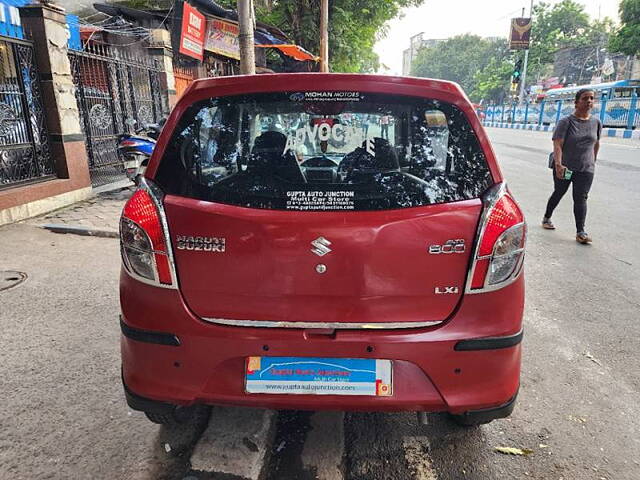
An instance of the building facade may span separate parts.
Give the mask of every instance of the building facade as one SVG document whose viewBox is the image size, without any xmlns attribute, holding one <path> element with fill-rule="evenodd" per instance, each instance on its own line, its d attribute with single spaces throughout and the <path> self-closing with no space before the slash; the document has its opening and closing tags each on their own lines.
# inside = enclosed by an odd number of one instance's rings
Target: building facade
<svg viewBox="0 0 640 480">
<path fill-rule="evenodd" d="M 403 51 L 403 60 L 402 75 L 406 76 L 411 74 L 412 65 L 420 49 L 433 47 L 445 40 L 441 39 L 424 39 L 424 32 L 422 32 L 410 37 L 410 44 L 409 48 Z"/>
</svg>

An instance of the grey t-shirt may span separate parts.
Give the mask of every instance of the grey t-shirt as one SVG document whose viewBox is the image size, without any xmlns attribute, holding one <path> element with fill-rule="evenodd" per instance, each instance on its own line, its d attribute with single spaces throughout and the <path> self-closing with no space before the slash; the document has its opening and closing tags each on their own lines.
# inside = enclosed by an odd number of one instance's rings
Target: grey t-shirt
<svg viewBox="0 0 640 480">
<path fill-rule="evenodd" d="M 588 172 L 593 173 L 595 168 L 595 159 L 594 148 L 595 144 L 600 138 L 602 127 L 600 120 L 592 115 L 588 120 L 579 119 L 572 114 L 561 119 L 557 124 L 553 133 L 552 140 L 564 139 L 562 154 L 562 164 L 570 170 L 578 172 Z"/>
</svg>

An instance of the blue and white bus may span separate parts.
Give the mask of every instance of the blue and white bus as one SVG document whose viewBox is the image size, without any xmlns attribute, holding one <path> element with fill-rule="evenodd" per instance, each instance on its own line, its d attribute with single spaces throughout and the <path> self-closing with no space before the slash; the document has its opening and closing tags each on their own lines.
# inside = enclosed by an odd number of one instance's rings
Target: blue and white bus
<svg viewBox="0 0 640 480">
<path fill-rule="evenodd" d="M 545 93 L 546 100 L 573 100 L 577 91 L 586 88 L 594 90 L 597 93 L 596 100 L 600 99 L 630 98 L 634 92 L 640 97 L 640 80 L 622 80 L 618 81 L 595 84 L 583 85 L 553 89 L 549 90 Z"/>
<path fill-rule="evenodd" d="M 596 94 L 594 107 L 592 114 L 600 117 L 605 127 L 624 127 L 628 125 L 629 114 L 632 109 L 632 105 L 637 108 L 632 98 L 640 97 L 640 80 L 620 80 L 620 81 L 574 86 L 548 90 L 545 94 L 545 102 L 552 105 L 560 100 L 561 116 L 567 115 L 573 112 L 575 95 L 578 90 L 586 88 L 593 90 Z M 599 113 L 604 105 L 604 114 Z M 634 127 L 638 127 L 638 122 L 634 122 Z M 550 110 L 549 115 L 555 116 Z"/>
</svg>

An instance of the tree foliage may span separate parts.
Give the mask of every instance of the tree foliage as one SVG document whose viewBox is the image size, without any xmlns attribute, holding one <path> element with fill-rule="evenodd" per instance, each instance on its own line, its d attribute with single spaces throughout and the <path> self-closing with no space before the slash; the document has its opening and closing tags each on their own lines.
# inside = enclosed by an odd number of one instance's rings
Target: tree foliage
<svg viewBox="0 0 640 480">
<path fill-rule="evenodd" d="M 516 61 L 523 58 L 525 52 L 509 52 L 505 38 L 492 41 L 468 34 L 451 38 L 432 47 L 421 49 L 414 61 L 412 71 L 415 75 L 441 78 L 457 82 L 467 91 L 471 99 L 476 101 L 483 100 L 502 101 L 507 96 L 514 67 Z M 556 4 L 541 2 L 534 6 L 532 31 L 527 73 L 527 86 L 536 83 L 538 79 L 550 75 L 555 55 L 559 50 L 566 48 L 584 47 L 593 49 L 576 69 L 581 73 L 596 71 L 604 59 L 601 51 L 606 45 L 613 28 L 613 22 L 608 17 L 601 21 L 591 21 L 583 6 L 573 0 L 563 0 Z M 624 2 L 640 3 L 640 0 L 622 0 Z M 637 21 L 630 17 L 630 21 Z"/>
<path fill-rule="evenodd" d="M 329 62 L 332 72 L 371 72 L 377 70 L 380 61 L 373 50 L 374 43 L 386 34 L 386 22 L 397 16 L 403 8 L 421 5 L 425 0 L 379 0 L 372 2 L 365 0 L 330 0 L 329 5 Z M 319 52 L 319 37 L 320 0 L 278 0 L 258 2 L 255 7 L 257 19 L 280 29 L 297 44 L 314 53 Z"/>
<path fill-rule="evenodd" d="M 635 55 L 640 54 L 640 0 L 622 0 L 619 5 L 619 10 L 621 22 L 621 27 L 611 37 L 609 43 L 609 49 L 614 52 L 620 52 L 629 55 Z"/>
<path fill-rule="evenodd" d="M 561 49 L 587 47 L 593 48 L 593 53 L 583 67 L 583 71 L 594 71 L 598 68 L 599 54 L 596 50 L 605 48 L 614 25 L 611 19 L 605 18 L 601 21 L 596 20 L 592 21 L 584 10 L 584 6 L 572 0 L 565 0 L 552 6 L 544 2 L 537 4 L 534 8 L 533 26 L 531 37 L 531 47 L 529 55 L 529 80 L 535 80 L 549 72 L 556 53 Z"/>
<path fill-rule="evenodd" d="M 505 80 L 509 78 L 513 69 L 513 62 L 509 63 L 510 67 L 507 75 L 507 62 L 510 56 L 504 39 L 492 40 L 487 40 L 475 35 L 466 34 L 451 38 L 439 43 L 432 47 L 420 49 L 412 67 L 412 74 L 418 76 L 444 79 L 457 82 L 474 99 L 483 98 L 483 94 L 490 92 L 498 96 L 502 90 L 498 85 L 502 79 L 504 87 L 508 86 Z"/>
<path fill-rule="evenodd" d="M 379 68 L 379 59 L 373 50 L 373 45 L 387 34 L 386 22 L 398 16 L 403 8 L 421 5 L 425 0 L 379 0 L 372 2 L 365 0 L 329 0 L 329 61 L 331 72 L 373 72 Z M 278 27 L 295 43 L 318 55 L 320 34 L 319 28 L 320 8 L 320 0 L 260 0 L 255 3 L 256 20 Z M 236 0 L 222 0 L 216 2 L 228 8 L 236 8 Z"/>
<path fill-rule="evenodd" d="M 507 55 L 502 58 L 492 58 L 488 64 L 480 71 L 474 75 L 475 86 L 469 95 L 472 100 L 478 102 L 484 99 L 494 102 L 503 102 L 507 98 L 510 81 L 514 68 L 514 62 Z"/>
<path fill-rule="evenodd" d="M 562 48 L 569 47 L 574 47 L 586 45 L 588 33 L 590 29 L 590 20 L 588 15 L 584 10 L 584 6 L 572 0 L 565 0 L 551 7 L 548 3 L 541 2 L 534 6 L 533 21 L 531 40 L 530 56 L 541 64 L 553 62 L 555 52 Z"/>
<path fill-rule="evenodd" d="M 379 57 L 373 52 L 374 43 L 386 35 L 387 31 L 386 23 L 399 15 L 404 8 L 421 5 L 426 0 L 377 0 L 373 2 L 366 0 L 329 0 L 329 61 L 331 72 L 373 72 L 379 68 Z M 281 30 L 295 43 L 315 54 L 319 53 L 319 38 L 320 0 L 257 0 L 254 4 L 256 20 L 269 24 Z M 117 3 L 137 8 L 157 8 L 169 0 L 125 0 Z M 224 8 L 237 10 L 237 0 L 216 0 L 216 3 Z"/>
</svg>

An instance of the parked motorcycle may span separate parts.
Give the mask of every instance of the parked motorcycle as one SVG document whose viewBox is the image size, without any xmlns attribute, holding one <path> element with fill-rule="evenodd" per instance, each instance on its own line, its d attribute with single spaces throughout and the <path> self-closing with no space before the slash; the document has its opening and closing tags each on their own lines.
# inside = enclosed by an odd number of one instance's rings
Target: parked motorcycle
<svg viewBox="0 0 640 480">
<path fill-rule="evenodd" d="M 135 134 L 124 134 L 119 136 L 118 141 L 118 150 L 122 157 L 125 171 L 128 178 L 137 184 L 137 177 L 145 172 L 150 157 L 158 139 L 164 120 L 156 124 L 150 124 L 141 129 L 137 130 Z"/>
</svg>

